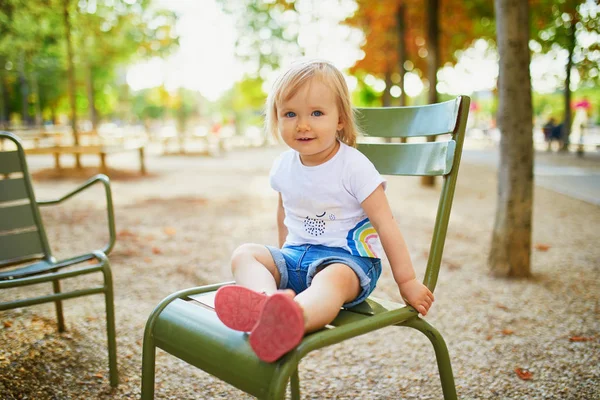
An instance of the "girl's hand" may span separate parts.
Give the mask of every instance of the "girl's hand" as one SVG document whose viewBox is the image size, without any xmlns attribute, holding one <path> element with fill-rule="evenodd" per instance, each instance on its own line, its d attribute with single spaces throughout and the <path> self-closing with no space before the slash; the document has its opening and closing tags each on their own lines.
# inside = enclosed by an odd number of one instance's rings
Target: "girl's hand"
<svg viewBox="0 0 600 400">
<path fill-rule="evenodd" d="M 419 281 L 413 279 L 398 285 L 399 287 L 400 293 L 406 303 L 412 306 L 421 314 L 425 316 L 430 308 L 434 300 L 434 296 L 428 288 Z"/>
</svg>

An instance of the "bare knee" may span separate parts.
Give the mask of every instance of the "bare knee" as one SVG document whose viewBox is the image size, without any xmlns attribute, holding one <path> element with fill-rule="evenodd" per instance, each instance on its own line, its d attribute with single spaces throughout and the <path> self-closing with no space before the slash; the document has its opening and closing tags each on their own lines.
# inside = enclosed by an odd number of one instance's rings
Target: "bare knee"
<svg viewBox="0 0 600 400">
<path fill-rule="evenodd" d="M 232 254 L 231 259 L 232 272 L 235 272 L 236 269 L 245 264 L 249 260 L 256 260 L 260 252 L 264 247 L 260 245 L 249 243 L 245 243 L 235 249 Z"/>
<path fill-rule="evenodd" d="M 315 285 L 316 286 L 325 285 L 331 293 L 340 296 L 344 303 L 350 302 L 360 294 L 361 289 L 360 280 L 354 271 L 346 265 L 336 263 L 326 267 L 314 276 L 311 286 Z"/>
<path fill-rule="evenodd" d="M 236 281 L 255 290 L 265 291 L 270 293 L 276 291 L 280 281 L 280 274 L 276 266 L 271 253 L 266 246 L 258 244 L 243 244 L 234 250 L 231 259 L 231 269 Z"/>
</svg>

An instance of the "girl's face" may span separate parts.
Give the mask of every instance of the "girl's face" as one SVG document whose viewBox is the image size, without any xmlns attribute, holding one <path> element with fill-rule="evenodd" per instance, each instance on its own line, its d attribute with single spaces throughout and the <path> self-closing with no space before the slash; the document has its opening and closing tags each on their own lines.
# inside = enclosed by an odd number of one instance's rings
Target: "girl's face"
<svg viewBox="0 0 600 400">
<path fill-rule="evenodd" d="M 344 127 L 340 117 L 334 92 L 325 84 L 318 79 L 313 78 L 299 88 L 297 92 L 290 98 L 277 105 L 277 118 L 279 133 L 286 144 L 291 148 L 299 152 L 301 160 L 304 165 L 311 166 L 322 164 L 334 156 L 339 148 L 339 144 L 336 138 L 336 133 Z"/>
</svg>

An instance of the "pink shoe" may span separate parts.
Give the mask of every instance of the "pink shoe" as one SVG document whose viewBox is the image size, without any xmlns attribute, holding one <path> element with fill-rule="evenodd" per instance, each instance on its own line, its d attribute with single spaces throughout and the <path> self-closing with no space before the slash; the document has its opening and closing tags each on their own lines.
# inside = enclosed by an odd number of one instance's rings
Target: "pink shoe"
<svg viewBox="0 0 600 400">
<path fill-rule="evenodd" d="M 240 331 L 249 332 L 253 329 L 259 319 L 264 304 L 267 299 L 266 295 L 238 285 L 228 285 L 219 288 L 215 296 L 215 310 L 220 320 L 229 328 Z"/>
<path fill-rule="evenodd" d="M 293 299 L 286 295 L 281 293 L 276 293 L 268 298 L 264 305 L 258 322 L 250 334 L 249 338 L 249 342 L 252 348 L 259 358 L 266 362 L 273 362 L 297 346 L 301 341 L 304 335 L 304 317 L 302 309 Z"/>
</svg>

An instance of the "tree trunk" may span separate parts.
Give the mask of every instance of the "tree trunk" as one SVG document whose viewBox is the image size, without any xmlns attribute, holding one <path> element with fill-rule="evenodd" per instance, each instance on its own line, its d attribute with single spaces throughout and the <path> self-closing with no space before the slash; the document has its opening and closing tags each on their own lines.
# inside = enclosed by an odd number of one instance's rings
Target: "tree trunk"
<svg viewBox="0 0 600 400">
<path fill-rule="evenodd" d="M 392 79 L 391 72 L 388 68 L 385 73 L 385 88 L 382 97 L 382 106 L 385 107 L 390 107 L 391 105 L 391 88 L 393 84 Z"/>
<path fill-rule="evenodd" d="M 576 41 L 575 31 L 576 27 L 575 20 L 572 20 L 569 32 L 568 57 L 566 68 L 566 75 L 564 91 L 564 118 L 561 135 L 562 135 L 561 151 L 567 151 L 570 143 L 570 137 L 572 121 L 571 98 L 571 91 L 570 87 L 571 79 L 571 72 L 573 65 L 573 57 Z"/>
<path fill-rule="evenodd" d="M 0 129 L 8 129 L 8 113 L 5 106 L 9 103 L 6 97 L 6 93 L 4 80 L 4 76 L 0 68 Z"/>
<path fill-rule="evenodd" d="M 437 84 L 437 73 L 440 62 L 439 35 L 439 0 L 428 0 L 427 3 L 428 22 L 427 39 L 427 46 L 428 54 L 427 58 L 428 70 L 427 74 L 429 82 L 428 101 L 429 104 L 438 103 Z M 431 187 L 435 185 L 435 176 L 423 176 L 421 179 L 421 185 Z M 435 141 L 435 137 L 428 137 L 426 141 L 431 142 Z"/>
<path fill-rule="evenodd" d="M 404 65 L 407 59 L 406 42 L 405 36 L 406 32 L 405 28 L 406 22 L 405 24 L 406 7 L 403 0 L 401 0 L 396 13 L 396 20 L 398 35 L 398 59 L 400 78 L 399 86 L 401 90 L 400 102 L 400 106 L 407 106 L 406 98 L 405 87 L 404 81 L 405 82 L 406 69 Z"/>
<path fill-rule="evenodd" d="M 97 134 L 98 122 L 98 116 L 97 109 L 95 106 L 95 93 L 94 80 L 93 65 L 88 65 L 87 90 L 88 102 L 89 116 L 92 126 L 92 130 L 94 134 Z"/>
<path fill-rule="evenodd" d="M 29 107 L 28 100 L 29 94 L 29 90 L 28 83 L 26 78 L 25 69 L 25 57 L 22 51 L 19 58 L 18 75 L 19 85 L 21 96 L 21 104 L 22 124 L 26 126 L 30 124 Z"/>
<path fill-rule="evenodd" d="M 79 140 L 77 126 L 76 92 L 76 86 L 74 66 L 70 17 L 69 10 L 70 0 L 63 0 L 63 16 L 65 28 L 65 32 L 67 51 L 67 64 L 68 88 L 71 112 L 71 123 L 74 145 L 79 146 Z M 81 168 L 79 153 L 75 155 L 76 166 L 77 170 Z"/>
<path fill-rule="evenodd" d="M 500 145 L 500 161 L 498 169 L 498 185 L 497 208 L 488 263 L 493 275 L 506 277 L 527 277 L 531 275 L 530 265 L 533 192 L 533 136 L 530 66 L 529 38 L 529 9 L 528 2 L 520 0 L 495 0 L 498 51 L 500 56 L 498 93 L 499 97 L 497 121 L 501 132 Z"/>
<path fill-rule="evenodd" d="M 39 85 L 37 75 L 34 71 L 30 76 L 31 84 L 32 88 L 32 92 L 35 96 L 35 126 L 43 130 L 43 120 L 41 102 L 41 96 L 39 90 Z"/>
</svg>

